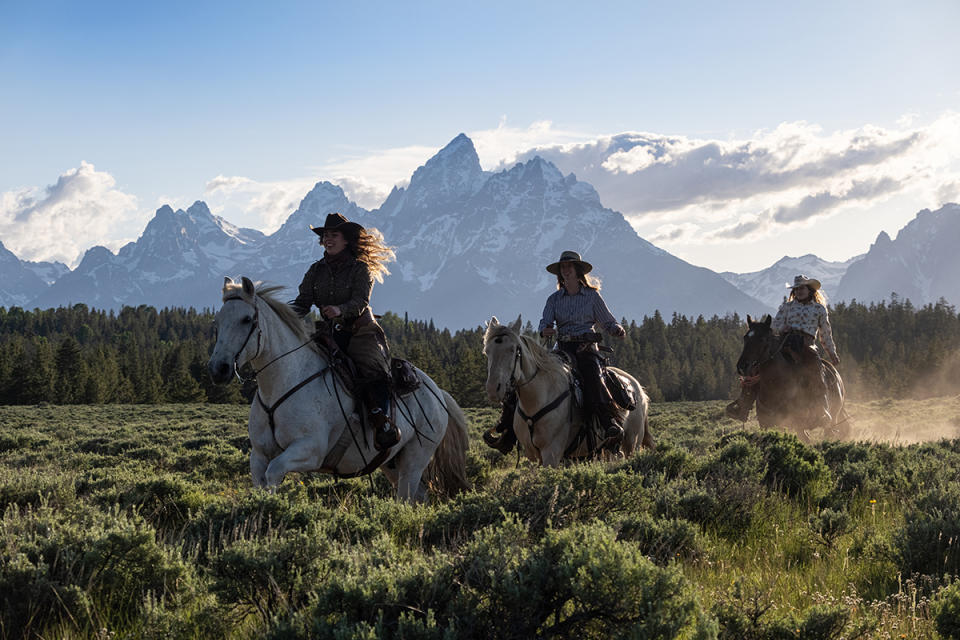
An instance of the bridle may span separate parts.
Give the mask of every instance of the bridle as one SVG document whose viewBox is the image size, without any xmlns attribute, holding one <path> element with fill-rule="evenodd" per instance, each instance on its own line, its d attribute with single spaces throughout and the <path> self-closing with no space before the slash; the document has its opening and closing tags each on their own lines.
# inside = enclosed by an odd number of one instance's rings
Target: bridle
<svg viewBox="0 0 960 640">
<path fill-rule="evenodd" d="M 541 419 L 560 406 L 565 399 L 570 395 L 570 390 L 568 387 L 554 399 L 532 415 L 528 415 L 518 403 L 516 409 L 529 428 L 532 438 L 534 425 Z M 539 364 L 537 365 L 534 373 L 528 378 L 522 381 L 515 376 L 519 365 L 522 374 L 522 347 L 519 341 L 516 350 L 513 365 L 511 369 L 510 384 L 509 390 L 515 391 L 532 382 L 541 370 Z"/>
<path fill-rule="evenodd" d="M 765 358 L 763 355 L 756 360 L 751 361 L 745 369 L 745 373 L 741 377 L 745 378 L 754 375 L 750 372 L 757 372 L 759 368 L 768 363 L 779 354 L 782 350 L 786 341 L 787 334 L 783 334 L 779 339 L 772 333 L 764 338 L 764 350 Z M 770 347 L 776 340 L 777 344 L 775 348 Z"/>
<path fill-rule="evenodd" d="M 253 357 L 247 359 L 247 363 L 259 356 L 262 346 L 262 332 L 259 327 L 259 310 L 255 297 L 253 304 L 240 296 L 231 296 L 223 300 L 224 303 L 235 300 L 250 304 L 254 309 L 254 317 L 249 331 L 245 339 L 240 348 L 236 353 L 233 359 L 234 367 L 234 371 L 240 381 L 245 382 L 256 378 L 256 372 L 249 378 L 243 378 L 239 372 L 238 360 L 242 352 L 246 349 L 247 345 L 255 330 L 258 332 L 257 339 L 257 350 Z"/>
<path fill-rule="evenodd" d="M 522 349 L 520 344 L 518 343 L 515 354 L 514 363 L 511 370 L 509 389 L 514 391 L 530 383 L 542 369 L 537 364 L 535 371 L 528 379 L 521 381 L 516 375 L 518 365 L 520 368 L 520 372 L 522 375 Z"/>
<path fill-rule="evenodd" d="M 249 362 L 257 358 L 260 354 L 262 347 L 262 332 L 259 327 L 259 309 L 256 296 L 252 303 L 240 296 L 232 296 L 224 299 L 224 303 L 228 301 L 237 300 L 253 306 L 254 310 L 254 318 L 247 336 L 240 348 L 234 356 L 234 372 L 238 379 L 243 383 L 256 379 L 257 375 L 274 363 L 286 356 L 310 344 L 312 340 L 309 340 L 290 350 L 274 358 L 259 369 L 254 369 L 253 373 L 248 377 L 243 377 L 239 371 L 238 360 L 241 353 L 245 350 L 247 345 L 255 330 L 257 331 L 257 350 L 255 354 L 246 360 Z"/>
<path fill-rule="evenodd" d="M 390 455 L 392 448 L 384 449 L 368 462 L 365 457 L 343 406 L 338 387 L 337 380 L 333 377 L 332 386 L 346 426 L 339 439 L 329 451 L 321 464 L 321 469 L 343 479 L 368 475 L 381 466 Z M 258 331 L 257 344 L 257 353 L 246 361 L 251 361 L 259 356 L 262 348 L 262 332 L 259 328 L 259 309 L 256 296 L 250 301 L 238 295 L 223 299 L 223 303 L 233 300 L 239 300 L 254 307 L 254 317 L 252 325 L 244 342 L 234 357 L 235 374 L 241 381 L 256 380 L 256 376 L 277 361 L 313 342 L 313 338 L 275 357 L 259 369 L 255 369 L 249 378 L 243 378 L 238 371 L 237 361 L 249 342 L 254 330 Z M 258 387 L 255 397 L 261 408 L 267 416 L 271 432 L 276 442 L 276 428 L 275 413 L 284 402 L 316 379 L 322 378 L 329 372 L 333 372 L 333 365 L 328 363 L 325 367 L 308 376 L 289 389 L 270 405 L 265 404 Z M 360 471 L 340 475 L 335 469 L 349 445 L 350 439 L 356 447 L 364 464 Z"/>
</svg>

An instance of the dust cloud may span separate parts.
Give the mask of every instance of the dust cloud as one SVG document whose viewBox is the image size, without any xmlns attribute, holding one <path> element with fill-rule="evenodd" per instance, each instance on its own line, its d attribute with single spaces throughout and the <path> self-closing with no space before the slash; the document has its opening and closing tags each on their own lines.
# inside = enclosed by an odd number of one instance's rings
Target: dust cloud
<svg viewBox="0 0 960 640">
<path fill-rule="evenodd" d="M 905 445 L 923 442 L 960 438 L 960 395 L 912 400 L 898 400 L 886 399 L 861 403 L 851 402 L 846 407 L 849 416 L 850 440 Z"/>
</svg>

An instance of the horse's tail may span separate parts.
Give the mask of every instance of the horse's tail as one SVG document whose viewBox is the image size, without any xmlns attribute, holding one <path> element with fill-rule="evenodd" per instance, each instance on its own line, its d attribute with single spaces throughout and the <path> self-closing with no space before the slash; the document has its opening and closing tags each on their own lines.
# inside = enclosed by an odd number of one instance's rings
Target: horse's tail
<svg viewBox="0 0 960 640">
<path fill-rule="evenodd" d="M 655 449 L 655 444 L 654 439 L 650 430 L 649 415 L 649 397 L 642 385 L 639 386 L 640 394 L 637 410 L 642 412 L 643 430 L 643 434 L 641 446 L 650 449 Z"/>
<path fill-rule="evenodd" d="M 466 476 L 466 454 L 468 447 L 467 421 L 463 411 L 448 392 L 441 390 L 442 397 L 448 414 L 448 422 L 446 431 L 429 464 L 425 474 L 432 489 L 451 498 L 462 491 L 469 490 L 470 486 Z"/>
</svg>

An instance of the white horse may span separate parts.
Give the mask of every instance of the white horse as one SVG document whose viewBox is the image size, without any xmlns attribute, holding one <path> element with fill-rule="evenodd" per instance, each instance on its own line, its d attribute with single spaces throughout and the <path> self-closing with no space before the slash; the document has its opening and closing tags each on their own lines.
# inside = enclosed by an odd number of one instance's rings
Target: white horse
<svg viewBox="0 0 960 640">
<path fill-rule="evenodd" d="M 488 374 L 486 390 L 491 402 L 501 402 L 510 391 L 517 391 L 518 409 L 514 415 L 513 428 L 526 456 L 532 461 L 555 467 L 564 459 L 583 458 L 596 453 L 589 450 L 586 442 L 575 442 L 585 419 L 569 394 L 571 371 L 561 359 L 534 340 L 520 334 L 520 319 L 510 325 L 502 324 L 493 316 L 487 326 L 484 338 L 484 352 L 488 361 Z M 616 374 L 627 380 L 637 399 L 637 407 L 628 413 L 624 423 L 624 437 L 620 448 L 624 455 L 629 456 L 641 446 L 655 447 L 648 425 L 648 397 L 638 381 L 625 371 L 610 367 Z"/>
<path fill-rule="evenodd" d="M 362 476 L 380 467 L 396 490 L 398 497 L 412 502 L 425 500 L 427 486 L 450 496 L 469 487 L 465 475 L 467 441 L 466 420 L 457 402 L 417 368 L 421 384 L 413 393 L 396 399 L 396 421 L 401 433 L 401 442 L 382 453 L 372 447 L 372 435 L 360 425 L 358 404 L 331 367 L 326 355 L 312 341 L 301 318 L 287 305 L 273 296 L 281 287 L 262 287 L 259 291 L 246 276 L 239 284 L 225 277 L 222 306 L 216 315 L 217 340 L 207 367 L 216 383 L 228 382 L 238 367 L 248 362 L 257 373 L 258 391 L 251 407 L 248 424 L 251 446 L 250 468 L 254 486 L 275 489 L 287 473 L 317 471 L 344 477 Z"/>
</svg>

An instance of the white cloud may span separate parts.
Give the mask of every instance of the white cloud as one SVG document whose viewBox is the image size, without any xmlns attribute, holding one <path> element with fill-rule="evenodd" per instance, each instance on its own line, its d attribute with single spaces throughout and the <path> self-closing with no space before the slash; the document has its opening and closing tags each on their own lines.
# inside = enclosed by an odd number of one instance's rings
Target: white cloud
<svg viewBox="0 0 960 640">
<path fill-rule="evenodd" d="M 633 131 L 574 144 L 546 144 L 516 155 L 520 162 L 539 155 L 596 187 L 603 204 L 621 212 L 638 228 L 644 228 L 653 242 L 709 242 L 756 238 L 847 210 L 852 202 L 862 208 L 911 192 L 922 206 L 937 206 L 938 200 L 955 192 L 950 185 L 960 179 L 960 114 L 946 113 L 929 123 L 916 125 L 917 116 L 905 117 L 898 128 L 888 129 L 867 125 L 856 129 L 826 133 L 817 125 L 804 122 L 785 123 L 769 131 L 759 131 L 748 138 L 736 140 L 699 139 Z M 685 224 L 695 222 L 705 228 L 696 238 Z"/>
<path fill-rule="evenodd" d="M 116 188 L 116 181 L 109 173 L 96 170 L 93 164 L 82 162 L 78 168 L 68 170 L 60 176 L 56 183 L 45 188 L 24 188 L 0 194 L 0 238 L 6 247 L 21 259 L 34 261 L 55 260 L 75 267 L 86 248 L 100 243 L 114 250 L 131 239 L 118 237 L 118 231 L 145 222 L 145 215 L 137 212 L 137 198 Z"/>
<path fill-rule="evenodd" d="M 315 169 L 329 181 L 342 187 L 348 198 L 364 208 L 373 209 L 382 204 L 394 186 L 406 184 L 415 170 L 439 150 L 437 148 L 416 145 L 389 149 L 354 151 L 349 154 L 333 159 Z"/>
<path fill-rule="evenodd" d="M 867 125 L 855 129 L 829 132 L 807 121 L 787 123 L 738 139 L 714 139 L 631 131 L 610 136 L 558 128 L 545 119 L 524 127 L 510 126 L 503 117 L 495 128 L 469 132 L 484 170 L 500 170 L 539 155 L 596 187 L 603 204 L 623 213 L 645 238 L 672 248 L 753 241 L 848 212 L 864 211 L 895 199 L 931 208 L 960 197 L 960 113 L 948 112 L 925 123 L 915 114 L 906 114 L 892 129 Z M 112 176 L 84 162 L 46 189 L 26 188 L 0 193 L 0 241 L 24 259 L 58 259 L 74 265 L 85 248 L 98 243 L 114 249 L 138 235 L 153 212 L 137 212 L 137 198 L 118 189 Z M 386 149 L 353 149 L 306 172 L 317 177 L 270 181 L 219 175 L 207 182 L 203 198 L 212 210 L 235 224 L 271 232 L 278 228 L 317 181 L 328 180 L 342 187 L 349 198 L 366 209 L 377 208 L 395 185 L 405 185 L 412 174 L 456 134 L 434 146 L 420 144 Z M 196 197 L 162 200 L 187 207 Z"/>
<path fill-rule="evenodd" d="M 467 133 L 473 142 L 483 168 L 494 170 L 512 167 L 526 150 L 547 145 L 570 145 L 585 142 L 596 138 L 595 134 L 555 128 L 550 120 L 535 121 L 527 127 L 518 127 L 508 126 L 506 116 L 502 116 L 496 129 L 479 130 Z"/>
<path fill-rule="evenodd" d="M 658 158 L 650 148 L 638 146 L 626 151 L 618 151 L 610 155 L 601 165 L 606 170 L 615 173 L 620 172 L 631 173 L 635 173 L 649 167 L 658 162 L 670 162 L 670 155 L 664 154 Z"/>
<path fill-rule="evenodd" d="M 301 200 L 317 181 L 307 178 L 270 182 L 261 182 L 245 177 L 219 175 L 205 183 L 204 198 L 211 211 L 222 216 L 237 226 L 255 228 L 269 234 L 279 228 L 291 213 L 297 209 Z"/>
<path fill-rule="evenodd" d="M 667 245 L 687 241 L 697 235 L 701 229 L 699 225 L 689 222 L 678 224 L 670 223 L 658 226 L 654 234 L 648 236 L 646 239 L 650 242 L 657 245 Z"/>
</svg>

